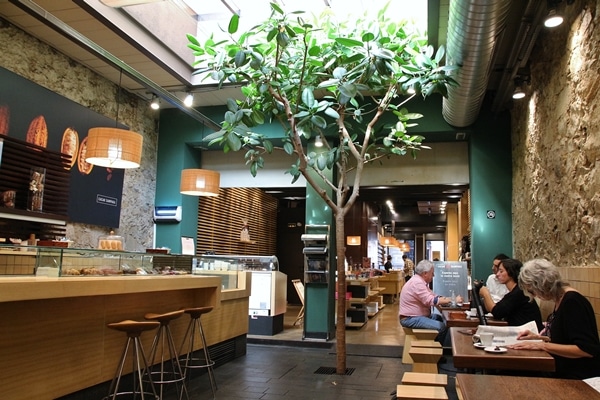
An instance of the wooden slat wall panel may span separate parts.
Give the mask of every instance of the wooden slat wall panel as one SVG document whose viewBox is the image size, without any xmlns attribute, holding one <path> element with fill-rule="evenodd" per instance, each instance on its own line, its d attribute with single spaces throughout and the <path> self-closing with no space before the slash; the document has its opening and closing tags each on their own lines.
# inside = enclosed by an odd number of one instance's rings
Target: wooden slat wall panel
<svg viewBox="0 0 600 400">
<path fill-rule="evenodd" d="M 200 197 L 198 210 L 197 253 L 202 254 L 208 251 L 212 251 L 217 254 L 266 255 L 274 255 L 276 251 L 276 238 L 277 200 L 256 188 L 221 188 L 218 197 Z M 244 219 L 248 220 L 251 243 L 239 242 Z"/>
<path fill-rule="evenodd" d="M 67 221 L 70 178 L 70 156 L 6 136 L 0 136 L 3 144 L 0 167 L 0 193 L 6 190 L 16 190 L 16 200 L 14 209 L 7 208 L 0 206 L 1 212 L 17 215 L 31 215 Z M 0 219 L 0 237 L 12 237 L 26 239 L 32 233 L 41 239 L 53 239 L 57 236 L 64 236 L 66 229 L 64 225 L 54 225 L 45 223 L 27 222 L 11 219 Z M 41 167 L 46 168 L 42 213 L 26 211 L 31 167 Z"/>
</svg>

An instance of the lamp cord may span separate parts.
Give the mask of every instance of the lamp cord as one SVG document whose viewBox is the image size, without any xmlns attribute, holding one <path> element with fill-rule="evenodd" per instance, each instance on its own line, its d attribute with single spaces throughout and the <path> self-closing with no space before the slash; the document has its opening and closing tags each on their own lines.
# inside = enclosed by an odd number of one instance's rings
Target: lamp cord
<svg viewBox="0 0 600 400">
<path fill-rule="evenodd" d="M 118 87 L 116 101 L 117 101 L 116 114 L 115 124 L 115 128 L 118 128 L 118 121 L 120 104 L 121 96 L 121 90 L 122 78 L 123 70 L 124 69 L 120 68 L 119 82 Z"/>
</svg>

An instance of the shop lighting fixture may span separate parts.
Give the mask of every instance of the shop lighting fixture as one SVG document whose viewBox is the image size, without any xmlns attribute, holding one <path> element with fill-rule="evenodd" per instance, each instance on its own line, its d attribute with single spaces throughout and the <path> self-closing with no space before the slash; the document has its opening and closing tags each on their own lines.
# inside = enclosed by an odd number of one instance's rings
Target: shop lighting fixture
<svg viewBox="0 0 600 400">
<path fill-rule="evenodd" d="M 138 133 L 128 130 L 109 127 L 97 127 L 89 129 L 86 144 L 85 161 L 90 164 L 109 168 L 126 169 L 139 167 L 141 160 L 143 137 Z M 121 73 L 117 95 L 117 103 L 115 125 L 118 126 L 119 108 L 121 92 L 121 87 L 122 69 Z"/>
<path fill-rule="evenodd" d="M 400 244 L 397 239 L 391 236 L 382 236 L 380 235 L 378 239 L 380 245 L 384 247 L 400 247 Z"/>
<path fill-rule="evenodd" d="M 547 5 L 548 13 L 544 21 L 544 26 L 549 28 L 553 28 L 558 26 L 562 24 L 564 20 L 562 15 L 557 11 L 558 6 L 563 0 L 547 0 Z M 574 0 L 566 0 L 566 5 L 572 5 L 574 2 Z"/>
<path fill-rule="evenodd" d="M 187 93 L 184 99 L 184 105 L 188 107 L 191 107 L 193 104 L 194 97 L 192 93 Z"/>
<path fill-rule="evenodd" d="M 544 26 L 548 27 L 549 28 L 553 28 L 558 26 L 562 24 L 563 20 L 563 17 L 559 14 L 557 12 L 555 8 L 551 8 L 548 12 L 548 14 L 545 20 L 544 21 Z"/>
<path fill-rule="evenodd" d="M 136 168 L 140 166 L 143 138 L 139 133 L 123 129 L 104 127 L 91 128 L 88 132 L 86 155 L 86 162 L 95 165 L 103 167 L 122 169 Z"/>
<path fill-rule="evenodd" d="M 523 98 L 527 95 L 526 94 L 523 88 L 525 84 L 529 84 L 530 83 L 530 79 L 529 75 L 523 75 L 521 76 L 517 76 L 514 81 L 515 87 L 515 89 L 512 95 L 512 98 L 517 100 Z"/>
<path fill-rule="evenodd" d="M 216 171 L 201 169 L 184 169 L 181 173 L 180 193 L 185 195 L 202 196 L 219 196 L 220 180 L 220 173 Z"/>
<path fill-rule="evenodd" d="M 346 240 L 346 244 L 350 246 L 357 246 L 361 244 L 361 236 L 347 236 Z"/>
<path fill-rule="evenodd" d="M 525 97 L 526 95 L 521 86 L 520 85 L 516 87 L 514 92 L 513 93 L 512 98 L 515 99 L 521 99 Z"/>
<path fill-rule="evenodd" d="M 153 98 L 151 102 L 150 107 L 154 110 L 158 110 L 160 107 L 160 103 L 159 98 L 155 95 L 153 95 Z"/>
<path fill-rule="evenodd" d="M 316 147 L 323 147 L 324 144 L 321 137 L 320 136 L 316 136 L 315 138 L 315 142 L 314 143 Z"/>
</svg>

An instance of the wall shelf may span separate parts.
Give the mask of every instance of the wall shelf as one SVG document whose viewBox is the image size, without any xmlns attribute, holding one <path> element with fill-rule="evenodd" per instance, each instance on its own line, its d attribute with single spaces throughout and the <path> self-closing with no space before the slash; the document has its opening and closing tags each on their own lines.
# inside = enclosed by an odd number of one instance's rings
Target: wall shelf
<svg viewBox="0 0 600 400">
<path fill-rule="evenodd" d="M 70 156 L 57 151 L 53 151 L 9 136 L 0 136 L 0 175 L 2 179 L 0 183 L 0 193 L 11 190 L 16 192 L 14 207 L 5 207 L 0 202 L 0 237 L 26 239 L 32 234 L 41 239 L 53 239 L 65 235 L 68 218 L 68 212 L 71 160 Z M 43 199 L 42 212 L 27 211 L 27 207 L 32 166 L 45 169 L 45 181 Z"/>
</svg>

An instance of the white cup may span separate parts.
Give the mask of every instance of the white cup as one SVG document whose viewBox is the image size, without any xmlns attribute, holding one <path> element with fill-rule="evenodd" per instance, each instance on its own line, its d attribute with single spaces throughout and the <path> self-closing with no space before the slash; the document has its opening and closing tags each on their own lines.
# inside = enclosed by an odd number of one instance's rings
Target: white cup
<svg viewBox="0 0 600 400">
<path fill-rule="evenodd" d="M 494 337 L 493 333 L 489 332 L 483 332 L 479 334 L 480 340 L 480 341 L 483 346 L 488 347 L 493 345 L 493 337 Z"/>
<path fill-rule="evenodd" d="M 470 316 L 472 317 L 476 317 L 477 315 L 477 309 L 475 308 L 471 308 L 470 311 Z"/>
</svg>

